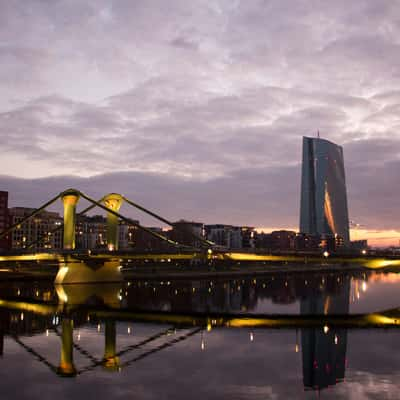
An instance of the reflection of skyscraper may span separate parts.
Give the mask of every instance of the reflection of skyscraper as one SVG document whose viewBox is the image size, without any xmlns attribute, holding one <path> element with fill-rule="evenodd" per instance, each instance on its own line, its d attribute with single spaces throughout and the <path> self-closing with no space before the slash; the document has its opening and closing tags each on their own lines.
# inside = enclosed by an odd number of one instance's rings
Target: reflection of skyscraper
<svg viewBox="0 0 400 400">
<path fill-rule="evenodd" d="M 349 244 L 349 226 L 347 202 L 344 164 L 342 147 L 323 139 L 303 137 L 302 182 L 301 187 L 300 232 L 311 234 L 319 234 L 325 236 L 340 236 L 343 240 L 345 244 Z"/>
<path fill-rule="evenodd" d="M 323 328 L 309 329 L 302 329 L 302 350 L 303 372 L 303 381 L 305 389 L 322 389 L 335 384 L 344 380 L 346 363 L 347 334 L 347 330 L 342 328 L 338 329 L 327 326 Z M 334 281 L 334 278 L 328 278 L 327 286 L 337 285 L 338 292 L 335 294 L 321 294 L 314 293 L 309 295 L 301 301 L 301 314 L 315 315 L 322 314 L 349 314 L 350 281 L 347 277 L 340 285 Z"/>
</svg>

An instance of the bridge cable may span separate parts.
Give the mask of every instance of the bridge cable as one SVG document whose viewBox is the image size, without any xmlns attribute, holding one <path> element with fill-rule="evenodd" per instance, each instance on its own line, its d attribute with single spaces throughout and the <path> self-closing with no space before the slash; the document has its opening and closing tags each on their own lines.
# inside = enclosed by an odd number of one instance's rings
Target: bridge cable
<svg viewBox="0 0 400 400">
<path fill-rule="evenodd" d="M 32 213 L 25 217 L 20 221 L 7 228 L 7 229 L 0 233 L 0 239 L 2 238 L 10 232 L 30 219 L 34 216 L 42 211 L 61 197 L 62 193 L 61 193 L 57 195 L 57 196 L 50 200 L 40 207 L 34 210 Z"/>
<path fill-rule="evenodd" d="M 42 241 L 47 234 L 43 234 L 41 238 L 37 239 L 37 240 L 30 243 L 26 246 L 27 249 L 31 248 Z M 89 211 L 95 207 L 97 206 L 93 204 L 90 205 L 90 206 L 75 215 L 78 217 L 82 216 Z M 61 225 L 49 232 L 52 234 L 52 235 L 63 228 L 64 224 L 63 222 Z M 99 200 L 100 202 L 103 198 Z"/>
<path fill-rule="evenodd" d="M 136 203 L 132 201 L 124 196 L 122 196 L 125 201 L 130 205 L 157 219 L 162 222 L 163 222 L 171 227 L 179 230 L 179 229 L 174 223 L 155 213 Z M 212 242 L 197 235 L 194 232 L 190 231 L 188 233 L 193 237 L 208 247 L 215 245 L 216 244 Z"/>
<path fill-rule="evenodd" d="M 52 364 L 44 357 L 31 347 L 22 342 L 16 335 L 11 335 L 12 339 L 18 344 L 22 347 L 28 352 L 32 354 L 36 359 L 46 365 L 52 372 L 57 373 L 57 367 Z"/>
<path fill-rule="evenodd" d="M 98 359 L 93 356 L 86 350 L 81 346 L 72 341 L 73 342 L 72 344 L 75 349 L 82 355 L 89 359 L 93 363 L 98 363 L 99 361 Z M 62 336 L 60 332 L 58 330 L 56 326 L 53 329 L 55 333 L 58 337 L 62 338 Z"/>
<path fill-rule="evenodd" d="M 205 329 L 202 327 L 193 330 L 172 340 L 161 345 L 146 352 L 141 354 L 134 358 L 125 362 L 120 365 L 121 368 L 126 367 L 130 365 L 135 362 L 136 362 L 153 354 L 173 346 L 178 343 L 187 339 L 201 331 Z"/>
<path fill-rule="evenodd" d="M 140 342 L 133 345 L 131 345 L 117 352 L 115 356 L 118 357 L 127 353 L 133 350 L 143 347 L 143 346 L 168 334 L 171 330 L 171 328 L 168 328 L 168 329 L 151 336 L 148 338 Z M 78 374 L 80 374 L 93 370 L 97 367 L 103 364 L 103 363 L 108 360 L 103 358 L 102 360 L 97 360 L 90 365 L 86 367 L 79 370 Z"/>
<path fill-rule="evenodd" d="M 144 231 L 157 238 L 177 247 L 184 247 L 192 249 L 191 246 L 184 245 L 170 239 L 158 233 L 153 231 L 150 229 L 143 226 L 129 218 L 128 218 L 117 212 L 105 206 L 91 198 L 82 192 L 78 191 L 81 196 L 88 201 L 96 205 L 102 209 L 118 217 L 128 223 L 133 225 L 138 228 Z"/>
</svg>

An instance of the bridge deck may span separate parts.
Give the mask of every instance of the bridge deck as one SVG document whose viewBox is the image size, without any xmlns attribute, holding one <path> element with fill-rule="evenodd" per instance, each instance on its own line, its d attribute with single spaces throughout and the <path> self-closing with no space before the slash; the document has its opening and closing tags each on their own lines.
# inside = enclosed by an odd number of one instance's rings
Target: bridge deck
<svg viewBox="0 0 400 400">
<path fill-rule="evenodd" d="M 261 254 L 237 252 L 213 252 L 212 254 L 197 252 L 163 253 L 151 253 L 93 252 L 64 252 L 46 252 L 26 254 L 19 253 L 3 255 L 0 256 L 0 262 L 29 262 L 40 261 L 69 262 L 94 259 L 129 261 L 167 262 L 188 260 L 211 261 L 252 262 L 258 262 L 284 264 L 311 264 L 334 265 L 357 265 L 369 268 L 375 269 L 400 266 L 400 257 L 392 257 L 390 258 L 366 256 L 362 257 L 358 256 L 334 256 L 327 258 L 315 255 L 281 255 Z"/>
</svg>

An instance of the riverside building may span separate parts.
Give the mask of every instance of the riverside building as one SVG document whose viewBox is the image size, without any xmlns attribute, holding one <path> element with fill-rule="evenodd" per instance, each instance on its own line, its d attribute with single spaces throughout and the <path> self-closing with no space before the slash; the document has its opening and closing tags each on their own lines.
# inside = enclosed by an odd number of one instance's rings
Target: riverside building
<svg viewBox="0 0 400 400">
<path fill-rule="evenodd" d="M 55 230 L 62 224 L 63 220 L 62 217 L 56 212 L 42 211 L 26 222 L 18 226 L 11 234 L 11 247 L 14 249 L 58 249 L 62 248 L 62 239 L 63 233 L 62 229 Z M 19 222 L 34 211 L 36 209 L 23 207 L 13 207 L 9 209 L 9 214 L 10 224 L 13 225 Z"/>
<path fill-rule="evenodd" d="M 9 221 L 8 212 L 8 192 L 6 191 L 0 191 L 0 232 L 3 232 L 8 226 L 8 219 Z M 0 250 L 5 250 L 9 249 L 10 245 L 9 237 L 7 236 L 1 239 L 0 240 Z"/>
<path fill-rule="evenodd" d="M 349 223 L 343 151 L 341 147 L 327 140 L 319 138 L 315 138 L 303 137 L 302 175 L 301 188 L 300 223 L 300 232 L 313 235 L 321 235 L 322 238 L 328 241 L 333 240 L 338 244 L 349 245 Z"/>
</svg>

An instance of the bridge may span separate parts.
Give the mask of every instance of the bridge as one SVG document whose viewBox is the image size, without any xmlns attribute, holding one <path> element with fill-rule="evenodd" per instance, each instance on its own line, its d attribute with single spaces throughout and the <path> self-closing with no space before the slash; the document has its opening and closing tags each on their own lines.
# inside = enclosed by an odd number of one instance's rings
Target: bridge
<svg viewBox="0 0 400 400">
<path fill-rule="evenodd" d="M 119 212 L 123 203 L 135 208 L 173 228 L 177 228 L 174 223 L 152 211 L 120 194 L 110 193 L 97 200 L 76 189 L 67 189 L 51 199 L 16 223 L 0 233 L 0 239 L 8 235 L 23 224 L 57 201 L 61 200 L 63 205 L 63 223 L 55 228 L 50 234 L 54 234 L 58 230 L 63 230 L 63 248 L 54 252 L 29 252 L 41 239 L 26 245 L 28 252 L 12 252 L 0 256 L 0 262 L 54 261 L 60 266 L 54 283 L 58 284 L 92 282 L 116 282 L 122 280 L 121 267 L 121 262 L 125 260 L 142 260 L 151 262 L 176 261 L 182 260 L 203 262 L 216 261 L 226 261 L 234 263 L 249 262 L 288 264 L 356 265 L 372 268 L 398 267 L 400 263 L 400 258 L 380 258 L 364 256 L 350 257 L 330 257 L 317 254 L 311 255 L 298 254 L 282 255 L 261 254 L 245 252 L 233 252 L 222 249 L 210 241 L 192 232 L 184 232 L 193 236 L 199 247 L 189 246 L 170 239 L 161 233 L 152 230 L 125 216 Z M 77 216 L 82 216 L 96 207 L 107 213 L 106 223 L 107 227 L 107 250 L 95 251 L 84 251 L 76 249 L 75 237 Z M 173 250 L 169 252 L 155 252 L 119 251 L 118 230 L 118 224 L 120 220 L 125 222 L 170 245 Z M 80 198 L 88 201 L 90 205 L 77 214 L 77 208 Z M 104 260 L 103 267 L 90 268 L 90 260 Z"/>
</svg>

